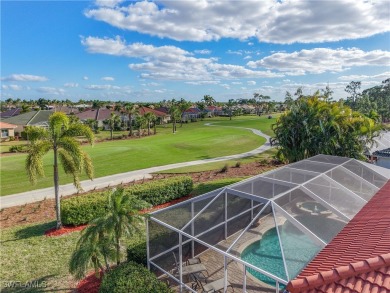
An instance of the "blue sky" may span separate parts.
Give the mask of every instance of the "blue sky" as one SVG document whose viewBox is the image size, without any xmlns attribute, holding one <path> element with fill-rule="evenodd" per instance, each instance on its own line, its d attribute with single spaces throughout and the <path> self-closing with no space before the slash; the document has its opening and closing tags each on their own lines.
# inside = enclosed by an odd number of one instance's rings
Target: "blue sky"
<svg viewBox="0 0 390 293">
<path fill-rule="evenodd" d="M 217 101 L 226 101 L 231 98 L 251 98 L 254 92 L 269 95 L 275 100 L 282 101 L 287 90 L 293 92 L 301 85 L 307 94 L 330 85 L 336 99 L 345 97 L 344 87 L 351 81 L 362 81 L 362 88 L 371 87 L 390 77 L 390 1 L 362 1 L 348 0 L 326 1 L 277 1 L 271 0 L 219 1 L 200 0 L 160 1 L 141 1 L 99 0 L 94 2 L 82 1 L 1 1 L 1 98 L 36 99 L 40 98 L 80 100 L 85 99 L 140 101 L 158 101 L 163 99 L 184 98 L 194 101 L 200 100 L 206 94 L 212 95 Z"/>
</svg>

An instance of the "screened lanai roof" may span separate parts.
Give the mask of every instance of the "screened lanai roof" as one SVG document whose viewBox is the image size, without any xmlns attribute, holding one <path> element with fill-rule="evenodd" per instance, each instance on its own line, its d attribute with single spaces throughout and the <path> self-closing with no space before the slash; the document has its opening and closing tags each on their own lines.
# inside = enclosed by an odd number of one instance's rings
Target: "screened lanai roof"
<svg viewBox="0 0 390 293">
<path fill-rule="evenodd" d="M 251 272 L 255 277 L 257 272 L 279 283 L 285 284 L 290 280 L 296 277 L 318 252 L 328 244 L 390 178 L 388 174 L 378 167 L 372 168 L 366 164 L 353 159 L 326 155 L 319 155 L 297 162 L 240 182 L 219 190 L 208 193 L 151 214 L 148 226 L 148 263 L 164 273 L 172 272 L 170 256 L 178 252 L 180 260 L 193 257 L 207 249 L 212 249 L 225 257 L 225 268 L 227 258 L 239 263 Z M 247 248 L 257 241 L 262 241 L 272 235 L 275 247 L 272 257 L 265 254 L 259 259 L 255 260 L 247 255 Z M 278 269 L 262 266 L 262 260 L 271 257 L 271 262 L 277 263 Z M 227 278 L 228 269 L 224 277 Z M 179 276 L 176 280 L 183 280 Z"/>
</svg>

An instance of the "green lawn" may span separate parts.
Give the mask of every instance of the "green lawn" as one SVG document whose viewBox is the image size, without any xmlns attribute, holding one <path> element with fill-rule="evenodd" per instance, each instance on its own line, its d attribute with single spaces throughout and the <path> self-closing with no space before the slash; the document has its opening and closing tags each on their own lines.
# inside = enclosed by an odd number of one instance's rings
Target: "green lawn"
<svg viewBox="0 0 390 293">
<path fill-rule="evenodd" d="M 272 158 L 276 153 L 276 148 L 271 149 L 266 151 L 262 153 L 252 156 L 237 160 L 229 160 L 212 163 L 203 164 L 199 165 L 178 168 L 157 172 L 160 174 L 174 174 L 183 173 L 183 174 L 195 172 L 201 172 L 215 170 L 219 170 L 223 168 L 227 163 L 229 167 L 234 167 L 238 161 L 243 164 L 253 162 L 257 162 L 266 159 Z"/>
<path fill-rule="evenodd" d="M 157 135 L 139 139 L 110 141 L 99 143 L 92 147 L 87 145 L 83 147 L 91 156 L 95 169 L 95 177 L 105 176 L 145 168 L 180 162 L 204 159 L 240 153 L 252 150 L 264 143 L 265 139 L 255 135 L 250 131 L 234 128 L 205 126 L 204 123 L 211 122 L 217 125 L 250 127 L 260 129 L 265 132 L 269 129 L 271 122 L 276 120 L 264 117 L 248 116 L 235 117 L 231 122 L 228 118 L 214 118 L 194 123 L 184 124 L 183 127 L 178 126 L 178 132 L 172 135 L 170 125 L 159 127 Z M 9 156 L 0 158 L 1 164 L 1 195 L 5 195 L 52 186 L 52 154 L 50 153 L 44 157 L 44 165 L 46 177 L 39 180 L 36 186 L 32 186 L 29 182 L 24 168 L 26 155 Z M 73 182 L 71 176 L 66 176 L 60 168 L 60 184 Z"/>
</svg>

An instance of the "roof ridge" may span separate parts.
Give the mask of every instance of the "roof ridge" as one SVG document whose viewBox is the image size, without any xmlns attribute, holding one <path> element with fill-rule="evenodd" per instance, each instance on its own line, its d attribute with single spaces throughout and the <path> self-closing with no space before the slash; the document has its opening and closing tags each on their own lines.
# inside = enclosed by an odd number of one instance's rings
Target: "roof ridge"
<svg viewBox="0 0 390 293">
<path fill-rule="evenodd" d="M 43 111 L 41 110 L 37 110 L 39 111 L 35 111 L 35 113 L 26 123 L 26 125 L 30 125 L 29 124 L 34 118 L 35 117 L 37 116 L 40 111 Z"/>
<path fill-rule="evenodd" d="M 390 251 L 389 253 L 383 254 L 370 258 L 352 263 L 342 266 L 337 267 L 327 271 L 323 271 L 312 275 L 296 279 L 290 281 L 287 287 L 288 290 L 299 289 L 299 288 L 312 289 L 320 285 L 325 285 L 330 283 L 337 282 L 342 279 L 350 278 L 351 277 L 355 277 L 360 274 L 375 270 L 381 267 L 386 266 L 390 266 Z"/>
</svg>

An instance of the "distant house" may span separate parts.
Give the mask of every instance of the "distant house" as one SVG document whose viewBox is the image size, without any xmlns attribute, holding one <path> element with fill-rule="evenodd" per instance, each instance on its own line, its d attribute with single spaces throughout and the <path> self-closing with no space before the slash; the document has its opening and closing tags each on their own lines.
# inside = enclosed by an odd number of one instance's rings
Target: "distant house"
<svg viewBox="0 0 390 293">
<path fill-rule="evenodd" d="M 4 122 L 16 125 L 15 132 L 21 133 L 27 125 L 28 126 L 36 126 L 48 128 L 48 122 L 49 118 L 54 112 L 50 110 L 39 110 L 37 111 L 33 111 L 17 115 L 17 116 L 12 117 L 5 119 L 1 120 Z"/>
<path fill-rule="evenodd" d="M 60 112 L 64 113 L 68 115 L 73 114 L 78 114 L 80 112 L 79 109 L 79 108 L 71 106 L 57 105 L 58 106 L 54 106 L 52 110 L 54 110 L 56 112 Z"/>
<path fill-rule="evenodd" d="M 123 119 L 121 120 L 125 119 L 125 115 L 122 115 L 118 112 L 105 108 L 102 108 L 98 109 L 94 109 L 86 110 L 86 111 L 75 114 L 83 123 L 89 119 L 96 120 L 98 123 L 98 127 L 105 127 L 103 121 L 111 117 L 111 113 L 114 113 L 118 115 Z"/>
<path fill-rule="evenodd" d="M 1 113 L 0 114 L 0 118 L 3 119 L 8 118 L 19 115 L 22 109 L 20 108 L 12 108 L 14 109 L 9 109 Z"/>
<path fill-rule="evenodd" d="M 221 116 L 225 115 L 224 111 L 223 111 L 222 107 L 214 106 L 207 106 L 205 110 L 206 110 L 206 116 L 209 117 L 217 116 Z"/>
<path fill-rule="evenodd" d="M 10 123 L 0 122 L 1 138 L 1 140 L 6 140 L 10 138 L 15 136 L 14 129 L 18 126 Z"/>
<path fill-rule="evenodd" d="M 160 124 L 168 123 L 170 121 L 171 117 L 172 116 L 168 113 L 167 113 L 157 110 L 142 106 L 138 108 L 138 111 L 141 116 L 143 116 L 147 113 L 151 112 L 152 113 L 157 117 Z"/>
<path fill-rule="evenodd" d="M 373 157 L 377 160 L 375 160 L 375 164 L 382 167 L 390 169 L 390 148 L 386 148 L 388 149 L 378 150 L 373 153 Z"/>
<path fill-rule="evenodd" d="M 197 108 L 190 108 L 186 110 L 182 113 L 182 121 L 184 122 L 196 120 L 199 118 L 201 118 L 201 113 L 203 112 Z"/>
</svg>

